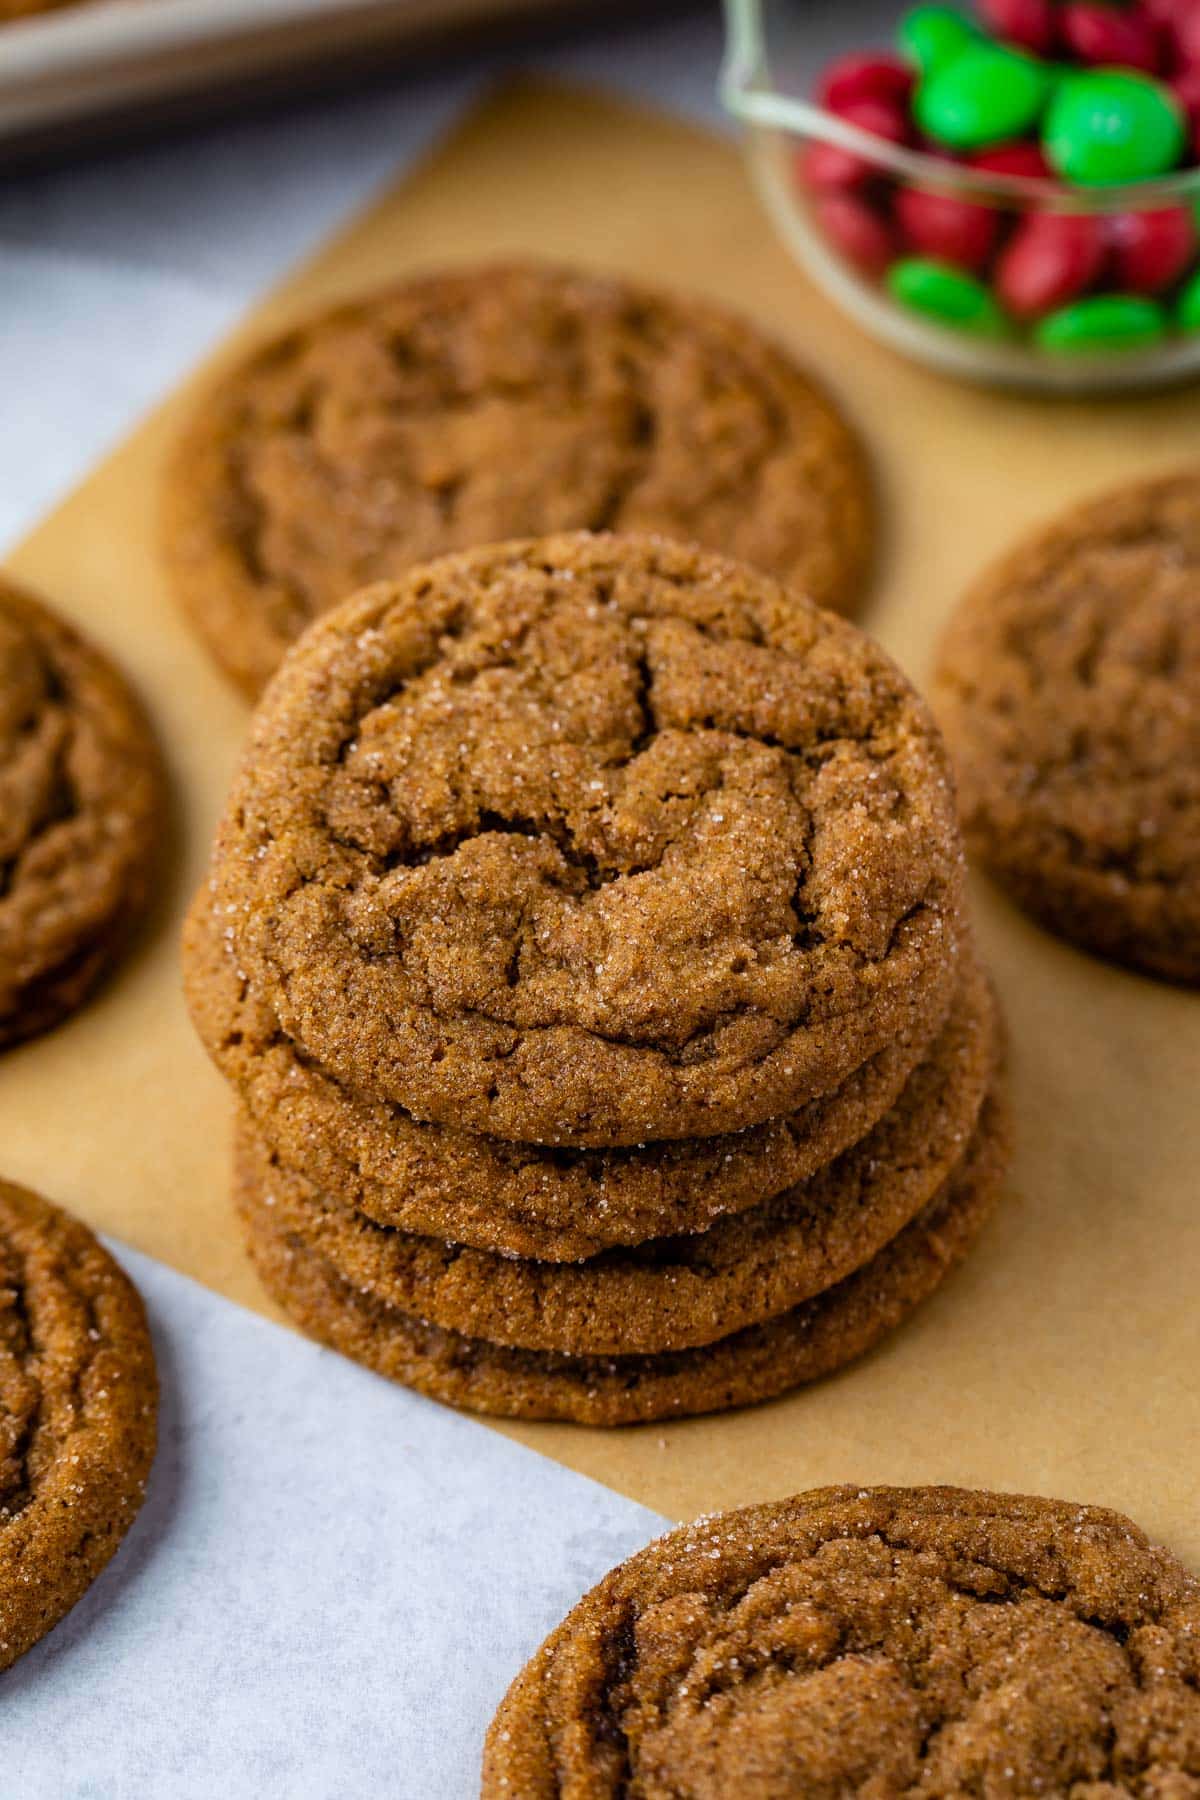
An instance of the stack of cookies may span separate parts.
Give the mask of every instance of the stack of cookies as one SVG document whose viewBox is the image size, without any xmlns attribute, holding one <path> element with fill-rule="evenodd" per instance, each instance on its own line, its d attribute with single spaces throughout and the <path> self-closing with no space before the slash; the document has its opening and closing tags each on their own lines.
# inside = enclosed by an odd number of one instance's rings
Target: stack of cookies
<svg viewBox="0 0 1200 1800">
<path fill-rule="evenodd" d="M 994 1008 L 964 925 L 961 853 L 943 747 L 925 706 L 882 651 L 853 627 L 748 568 L 661 539 L 581 534 L 463 552 L 364 591 L 320 619 L 291 653 L 261 703 L 185 943 L 188 992 L 200 1036 L 239 1097 L 235 1188 L 252 1253 L 271 1292 L 307 1331 L 374 1368 L 444 1400 L 488 1412 L 613 1424 L 739 1405 L 826 1373 L 869 1347 L 937 1285 L 975 1239 L 995 1201 L 1007 1149 Z"/>
</svg>

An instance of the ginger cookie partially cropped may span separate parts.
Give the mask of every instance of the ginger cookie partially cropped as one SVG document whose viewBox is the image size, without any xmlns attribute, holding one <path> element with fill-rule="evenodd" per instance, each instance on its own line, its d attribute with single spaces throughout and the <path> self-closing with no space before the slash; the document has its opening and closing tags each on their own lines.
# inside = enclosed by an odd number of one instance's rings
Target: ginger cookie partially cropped
<svg viewBox="0 0 1200 1800">
<path fill-rule="evenodd" d="M 886 654 L 853 627 L 749 569 L 663 540 L 579 535 L 468 552 L 365 591 L 317 623 L 287 662 L 259 709 L 214 854 L 213 891 L 237 966 L 295 1044 L 348 1087 L 448 1125 L 517 1141 L 590 1147 L 727 1133 L 803 1107 L 946 1004 L 956 980 L 963 865 L 944 748 L 926 707 Z"/>
<path fill-rule="evenodd" d="M 862 453 L 855 436 L 817 382 L 746 322 L 708 306 L 599 276 L 531 264 L 476 268 L 424 278 L 319 315 L 259 349 L 209 394 L 179 448 L 165 503 L 165 549 L 180 598 L 217 659 L 248 693 L 257 693 L 291 644 L 316 617 L 357 589 L 444 553 L 507 539 L 582 528 L 660 532 L 757 564 L 823 604 L 848 612 L 858 600 L 871 554 L 873 507 Z"/>
<path fill-rule="evenodd" d="M 112 1556 L 142 1503 L 156 1442 L 157 1376 L 143 1305 L 132 1284 L 85 1226 L 26 1190 L 0 1181 L 0 1669 L 8 1666 L 50 1630 L 81 1596 Z"/>
<path fill-rule="evenodd" d="M 777 1317 L 702 1347 L 653 1355 L 585 1356 L 509 1348 L 439 1327 L 365 1294 L 277 1217 L 269 1196 L 245 1180 L 235 1190 L 253 1260 L 268 1291 L 307 1334 L 384 1375 L 446 1403 L 488 1414 L 609 1426 L 708 1412 L 757 1402 L 830 1373 L 868 1351 L 933 1293 L 968 1253 L 994 1210 L 1008 1159 L 1009 1125 L 1004 1094 L 994 1088 L 962 1160 L 926 1208 L 866 1264 L 835 1286 Z"/>
<path fill-rule="evenodd" d="M 613 1571 L 578 1604 L 514 1681 L 486 1736 L 481 1800 L 618 1800 L 925 1800 L 1191 1800 L 1200 1789 L 1200 1582 L 1124 1516 L 1104 1509 L 1051 1500 L 944 1488 L 857 1488 L 846 1486 L 703 1518 L 669 1533 Z"/>
<path fill-rule="evenodd" d="M 326 1261 L 355 1289 L 440 1327 L 508 1346 L 581 1355 L 652 1354 L 704 1345 L 791 1309 L 849 1276 L 892 1240 L 941 1188 L 963 1156 L 996 1066 L 998 1050 L 993 1007 L 984 978 L 976 971 L 929 1056 L 910 1078 L 894 1109 L 855 1147 L 797 1187 L 698 1234 L 664 1238 L 569 1265 L 508 1258 L 413 1234 L 382 1229 L 356 1213 L 328 1204 L 311 1182 L 282 1168 L 243 1122 L 238 1135 L 238 1179 L 271 1209 L 277 1224 Z"/>
<path fill-rule="evenodd" d="M 970 849 L 1023 906 L 1050 929 L 1113 960 L 1183 983 L 1200 982 L 1200 475 L 1200 469 L 1125 487 L 1082 505 L 1020 546 L 980 580 L 953 621 L 941 650 L 935 701 L 958 764 L 964 825 Z"/>
<path fill-rule="evenodd" d="M 140 705 L 110 661 L 46 606 L 0 576 L 0 1047 L 43 1031 L 78 1006 L 117 952 L 148 894 L 163 806 L 163 785 L 158 753 Z"/>
<path fill-rule="evenodd" d="M 401 1108 L 353 1093 L 298 1051 L 240 973 L 223 935 L 222 919 L 205 886 L 191 909 L 184 931 L 185 988 L 194 1023 L 211 1057 L 236 1092 L 249 1128 L 276 1156 L 282 1176 L 298 1174 L 343 1208 L 359 1210 L 375 1223 L 513 1257 L 575 1262 L 617 1245 L 706 1229 L 718 1219 L 747 1209 L 813 1174 L 863 1137 L 890 1108 L 943 1024 L 939 1010 L 883 1048 L 837 1088 L 794 1113 L 733 1134 L 605 1150 L 541 1150 L 418 1120 Z M 967 985 L 978 979 L 968 957 Z"/>
</svg>

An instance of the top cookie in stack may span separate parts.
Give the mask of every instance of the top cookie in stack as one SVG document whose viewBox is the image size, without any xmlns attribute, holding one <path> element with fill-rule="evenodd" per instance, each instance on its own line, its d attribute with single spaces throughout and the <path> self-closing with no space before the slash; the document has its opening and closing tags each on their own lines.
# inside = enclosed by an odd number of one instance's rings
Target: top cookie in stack
<svg viewBox="0 0 1200 1800">
<path fill-rule="evenodd" d="M 756 1398 L 852 1355 L 920 1298 L 981 1222 L 1001 1158 L 994 1015 L 963 936 L 961 855 L 942 744 L 923 704 L 882 651 L 852 627 L 746 568 L 656 539 L 580 535 L 471 551 L 367 590 L 326 616 L 292 654 L 261 705 L 187 939 L 188 985 L 199 1031 L 244 1103 L 238 1191 L 267 1281 L 311 1330 L 431 1392 L 489 1409 L 610 1421 Z M 493 1301 L 499 1271 L 474 1270 L 477 1305 L 446 1279 L 445 1242 L 524 1259 L 507 1309 Z M 833 1259 L 793 1253 L 794 1279 L 748 1279 L 747 1262 L 833 1218 L 846 1247 Z M 656 1303 L 654 1293 L 718 1252 L 737 1302 L 693 1309 Z M 628 1246 L 648 1271 L 627 1319 L 614 1301 L 613 1246 Z M 908 1172 L 904 1203 L 885 1209 L 876 1188 L 883 1177 Z"/>
</svg>

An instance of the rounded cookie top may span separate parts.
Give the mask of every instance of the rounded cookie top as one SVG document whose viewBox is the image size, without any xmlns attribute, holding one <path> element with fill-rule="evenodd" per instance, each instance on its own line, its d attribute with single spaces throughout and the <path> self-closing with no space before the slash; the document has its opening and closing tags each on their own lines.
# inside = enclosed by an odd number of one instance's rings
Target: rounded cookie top
<svg viewBox="0 0 1200 1800">
<path fill-rule="evenodd" d="M 943 745 L 924 704 L 883 651 L 851 626 L 748 569 L 663 540 L 576 535 L 453 556 L 355 597 L 318 624 L 282 670 L 259 710 L 217 845 L 214 881 L 238 964 L 295 1043 L 350 1086 L 456 1127 L 537 1143 L 609 1145 L 732 1131 L 794 1109 L 836 1086 L 952 986 L 963 870 Z"/>
<path fill-rule="evenodd" d="M 433 1324 L 495 1343 L 581 1355 L 643 1355 L 704 1345 L 785 1312 L 849 1276 L 899 1233 L 947 1181 L 971 1138 L 998 1060 L 995 1021 L 986 981 L 976 970 L 927 1059 L 915 1070 L 896 1105 L 858 1145 L 798 1186 L 697 1234 L 665 1238 L 568 1265 L 514 1259 L 376 1226 L 359 1214 L 329 1204 L 309 1179 L 283 1168 L 242 1121 L 236 1154 L 241 1179 L 261 1193 L 280 1224 L 330 1262 L 356 1288 Z"/>
<path fill-rule="evenodd" d="M 24 1189 L 0 1181 L 0 1669 L 9 1665 L 65 1615 L 108 1561 L 140 1507 L 154 1451 L 157 1383 L 153 1353 L 141 1301 L 129 1281 L 85 1226 Z"/>
<path fill-rule="evenodd" d="M 560 268 L 525 265 L 475 268 L 412 282 L 320 315 L 260 349 L 210 396 L 181 445 L 166 502 L 166 548 L 180 595 L 220 662 L 249 692 L 257 692 L 291 643 L 314 618 L 362 586 L 439 555 L 479 544 L 577 529 L 649 530 L 689 540 L 760 565 L 826 605 L 848 611 L 860 592 L 869 554 L 873 510 L 861 452 L 846 423 L 814 381 L 747 323 L 703 304 Z"/>
<path fill-rule="evenodd" d="M 1129 486 L 1082 505 L 1020 546 L 983 577 L 964 602 L 943 642 L 937 679 L 938 708 L 959 767 L 963 818 L 970 847 L 1025 907 L 1060 934 L 1122 962 L 1180 981 L 1200 981 L 1200 474 L 1199 470 Z"/>
<path fill-rule="evenodd" d="M 4 578 L 0 578 L 0 1046 L 48 1026 L 79 1001 L 147 891 L 162 794 L 159 757 L 141 708 L 112 664 L 63 620 Z"/>
<path fill-rule="evenodd" d="M 646 1800 L 760 1800 L 821 1795 L 893 1800 L 972 1794 L 1103 1800 L 1121 1795 L 1190 1797 L 1196 1787 L 1200 1733 L 1200 1584 L 1119 1513 L 1061 1502 L 942 1488 L 858 1489 L 844 1486 L 699 1520 L 662 1538 L 616 1570 L 585 1597 L 517 1678 L 487 1733 L 482 1800 L 547 1800 L 568 1792 L 578 1800 L 635 1792 Z"/>
<path fill-rule="evenodd" d="M 736 1133 L 610 1149 L 550 1149 L 511 1143 L 417 1119 L 399 1106 L 360 1096 L 299 1052 L 238 970 L 206 885 L 191 908 L 184 932 L 185 988 L 194 1023 L 208 1052 L 237 1094 L 251 1128 L 276 1155 L 283 1170 L 304 1175 L 335 1204 L 361 1212 L 377 1224 L 505 1255 L 554 1262 L 580 1261 L 615 1245 L 706 1229 L 716 1220 L 753 1206 L 812 1175 L 862 1138 L 891 1107 L 944 1021 L 938 1006 L 886 1045 L 836 1088 L 795 1112 Z"/>
</svg>

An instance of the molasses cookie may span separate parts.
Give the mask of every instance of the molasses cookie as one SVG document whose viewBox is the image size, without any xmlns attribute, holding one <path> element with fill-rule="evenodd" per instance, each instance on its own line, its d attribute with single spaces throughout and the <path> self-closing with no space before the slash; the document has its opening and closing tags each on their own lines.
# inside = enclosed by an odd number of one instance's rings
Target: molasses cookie
<svg viewBox="0 0 1200 1800">
<path fill-rule="evenodd" d="M 206 886 L 189 914 L 184 933 L 185 988 L 194 1023 L 209 1053 L 238 1096 L 249 1128 L 278 1159 L 282 1175 L 299 1174 L 341 1208 L 360 1211 L 376 1223 L 487 1251 L 551 1262 L 578 1261 L 612 1246 L 705 1229 L 719 1218 L 745 1210 L 812 1175 L 865 1135 L 895 1102 L 913 1069 L 944 1022 L 937 1015 L 888 1044 L 836 1089 L 793 1114 L 729 1135 L 604 1150 L 557 1150 L 504 1142 L 416 1119 L 402 1108 L 356 1095 L 299 1052 L 240 975 Z M 970 957 L 956 1004 L 968 1014 L 979 977 Z"/>
<path fill-rule="evenodd" d="M 354 1212 L 328 1204 L 310 1181 L 283 1169 L 243 1123 L 238 1136 L 238 1177 L 272 1212 L 279 1226 L 327 1261 L 357 1290 L 435 1325 L 496 1344 L 582 1356 L 644 1354 L 702 1346 L 785 1312 L 844 1279 L 884 1247 L 933 1198 L 961 1159 L 995 1070 L 997 1048 L 992 1005 L 983 976 L 976 974 L 929 1056 L 913 1074 L 893 1110 L 856 1146 L 802 1184 L 699 1234 L 663 1239 L 567 1265 L 513 1259 L 378 1226 Z"/>
<path fill-rule="evenodd" d="M 208 397 L 180 447 L 166 498 L 165 545 L 174 579 L 188 612 L 222 666 L 254 695 L 310 621 L 359 588 L 447 552 L 496 541 L 587 528 L 664 533 L 755 563 L 823 604 L 848 612 L 858 598 L 870 554 L 873 512 L 862 452 L 839 412 L 812 378 L 742 319 L 619 281 L 555 268 L 527 265 L 477 268 L 418 280 L 320 315 L 258 350 Z"/>
<path fill-rule="evenodd" d="M 0 1668 L 9 1666 L 71 1608 L 113 1555 L 141 1505 L 155 1447 L 157 1386 L 154 1358 L 141 1301 L 129 1281 L 85 1226 L 27 1191 L 0 1181 Z"/>
<path fill-rule="evenodd" d="M 844 1281 L 780 1316 L 700 1348 L 643 1356 L 584 1357 L 501 1347 L 480 1338 L 447 1331 L 363 1293 L 277 1218 L 266 1196 L 244 1181 L 235 1189 L 252 1257 L 269 1292 L 306 1333 L 384 1375 L 450 1404 L 489 1414 L 610 1426 L 725 1409 L 765 1399 L 830 1373 L 866 1352 L 927 1298 L 969 1251 L 994 1209 L 1007 1160 L 1008 1126 L 1004 1099 L 994 1091 L 962 1160 L 930 1204 L 869 1262 Z"/>
<path fill-rule="evenodd" d="M 578 535 L 454 556 L 354 597 L 311 629 L 261 704 L 215 851 L 214 890 L 237 966 L 295 1044 L 350 1088 L 447 1125 L 522 1142 L 605 1147 L 734 1131 L 804 1107 L 946 1004 L 955 984 L 962 884 L 960 843 L 942 742 L 924 704 L 885 653 L 853 627 L 745 567 L 661 540 Z"/>
<path fill-rule="evenodd" d="M 162 806 L 162 784 L 158 754 L 142 711 L 116 669 L 66 622 L 0 576 L 0 1047 L 44 1030 L 78 1005 L 114 955 L 147 894 Z"/>
<path fill-rule="evenodd" d="M 1181 982 L 1200 981 L 1200 470 L 1130 486 L 1087 503 L 1030 539 L 984 576 L 963 604 L 943 643 L 937 680 L 938 707 L 959 766 L 963 819 L 970 849 L 1025 909 L 1062 936 L 1120 962 Z"/>
<path fill-rule="evenodd" d="M 939 1488 L 841 1488 L 703 1518 L 666 1535 L 612 1572 L 578 1604 L 516 1679 L 487 1733 L 481 1800 L 641 1796 L 643 1800 L 784 1800 L 1039 1795 L 1048 1800 L 1186 1800 L 1200 1785 L 1200 1583 L 1123 1516 L 1103 1509 L 1049 1500 Z"/>
</svg>

